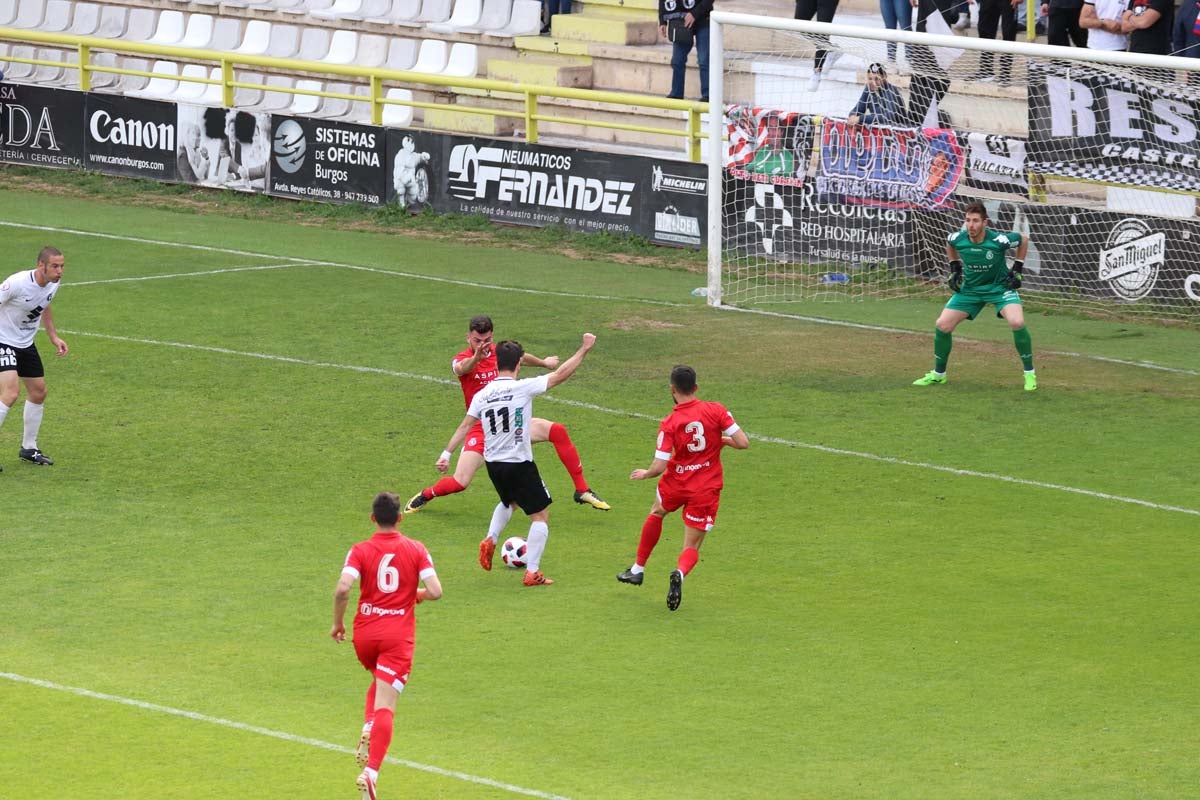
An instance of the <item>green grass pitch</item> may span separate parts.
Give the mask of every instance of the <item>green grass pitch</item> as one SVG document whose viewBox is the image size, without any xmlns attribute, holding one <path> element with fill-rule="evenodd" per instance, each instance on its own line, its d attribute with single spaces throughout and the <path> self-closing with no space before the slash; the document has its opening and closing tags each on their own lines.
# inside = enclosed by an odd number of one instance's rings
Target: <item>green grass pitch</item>
<svg viewBox="0 0 1200 800">
<path fill-rule="evenodd" d="M 68 268 L 53 312 L 72 353 L 61 360 L 41 341 L 51 388 L 39 445 L 58 462 L 50 469 L 18 463 L 21 401 L 0 429 L 0 568 L 0 796 L 68 799 L 355 798 L 353 756 L 368 676 L 329 635 L 332 590 L 348 546 L 369 534 L 370 497 L 386 488 L 407 496 L 436 477 L 432 464 L 464 411 L 449 365 L 472 314 L 491 313 L 500 338 L 518 338 L 535 354 L 569 356 L 586 330 L 600 341 L 574 379 L 534 405 L 537 414 L 567 424 L 609 514 L 572 504 L 568 477 L 547 445 L 534 451 L 552 493 L 546 589 L 523 589 L 517 571 L 480 571 L 474 557 L 496 499 L 486 476 L 401 524 L 431 549 L 447 594 L 419 611 L 417 657 L 379 789 L 381 798 L 1015 798 L 1182 798 L 1200 795 L 1200 602 L 1200 501 L 1196 496 L 1200 361 L 1196 331 L 1030 314 L 1041 389 L 1025 394 L 1007 327 L 990 316 L 959 329 L 946 387 L 910 387 L 930 366 L 936 302 L 863 303 L 786 309 L 885 329 L 710 309 L 690 295 L 696 274 L 520 250 L 94 203 L 0 190 L 5 274 L 29 266 L 43 243 L 63 248 Z M 682 540 L 679 515 L 669 517 L 643 587 L 619 585 L 613 575 L 630 564 L 654 486 L 627 476 L 652 458 L 657 422 L 670 408 L 667 374 L 676 362 L 697 367 L 703 397 L 723 401 L 753 438 L 749 451 L 725 451 L 727 482 L 719 518 L 675 614 L 665 608 L 666 581 Z"/>
</svg>

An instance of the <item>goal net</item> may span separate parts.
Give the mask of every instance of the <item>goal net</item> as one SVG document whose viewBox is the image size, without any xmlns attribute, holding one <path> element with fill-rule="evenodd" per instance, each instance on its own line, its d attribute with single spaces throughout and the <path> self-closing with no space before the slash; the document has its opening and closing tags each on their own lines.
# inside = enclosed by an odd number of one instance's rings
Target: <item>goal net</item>
<svg viewBox="0 0 1200 800">
<path fill-rule="evenodd" d="M 1022 232 L 1031 238 L 1022 295 L 1026 302 L 1089 313 L 1165 319 L 1200 325 L 1200 229 L 1196 198 L 1200 191 L 1200 60 L 956 37 L 941 14 L 913 21 L 919 33 L 716 12 L 710 29 L 712 106 L 726 111 L 710 120 L 710 141 L 724 141 L 710 152 L 709 239 L 709 303 L 749 305 L 910 296 L 947 297 L 945 239 L 962 227 L 964 207 L 982 201 L 994 230 Z"/>
</svg>

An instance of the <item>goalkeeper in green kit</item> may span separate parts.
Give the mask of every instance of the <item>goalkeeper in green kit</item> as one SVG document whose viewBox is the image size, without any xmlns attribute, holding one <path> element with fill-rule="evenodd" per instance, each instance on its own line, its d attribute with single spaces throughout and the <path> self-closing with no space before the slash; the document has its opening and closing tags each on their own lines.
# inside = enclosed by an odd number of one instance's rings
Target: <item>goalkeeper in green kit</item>
<svg viewBox="0 0 1200 800">
<path fill-rule="evenodd" d="M 1021 286 L 1024 261 L 1029 245 L 1029 238 L 1018 232 L 1001 232 L 987 228 L 988 216 L 982 203 L 974 202 L 965 208 L 965 226 L 948 237 L 946 249 L 950 267 L 948 286 L 954 293 L 936 320 L 934 343 L 934 370 L 913 382 L 920 387 L 947 383 L 946 366 L 951 352 L 953 331 L 962 321 L 975 318 L 989 302 L 995 306 L 998 316 L 1008 321 L 1024 370 L 1024 387 L 1026 391 L 1036 391 L 1037 383 L 1033 362 L 1031 338 L 1026 328 L 1020 298 L 1016 290 Z M 1011 269 L 1007 264 L 1006 252 L 1015 246 L 1016 250 Z"/>
</svg>

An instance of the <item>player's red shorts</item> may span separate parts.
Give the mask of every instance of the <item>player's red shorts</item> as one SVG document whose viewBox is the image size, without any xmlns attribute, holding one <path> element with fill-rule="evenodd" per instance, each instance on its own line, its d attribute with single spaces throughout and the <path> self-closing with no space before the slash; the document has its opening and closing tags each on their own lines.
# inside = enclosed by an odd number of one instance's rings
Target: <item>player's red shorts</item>
<svg viewBox="0 0 1200 800">
<path fill-rule="evenodd" d="M 691 493 L 685 492 L 674 492 L 669 488 L 665 488 L 660 484 L 657 492 L 659 502 L 668 513 L 683 507 L 683 523 L 688 527 L 707 532 L 714 526 L 719 507 L 720 489 L 709 489 Z"/>
<path fill-rule="evenodd" d="M 374 640 L 357 640 L 353 642 L 356 654 L 361 664 L 377 678 L 390 684 L 399 692 L 403 691 L 408 679 L 412 663 L 414 644 L 412 639 L 376 639 Z"/>
<path fill-rule="evenodd" d="M 477 422 L 467 433 L 462 448 L 462 452 L 473 452 L 482 455 L 484 451 L 484 434 L 481 420 Z"/>
</svg>

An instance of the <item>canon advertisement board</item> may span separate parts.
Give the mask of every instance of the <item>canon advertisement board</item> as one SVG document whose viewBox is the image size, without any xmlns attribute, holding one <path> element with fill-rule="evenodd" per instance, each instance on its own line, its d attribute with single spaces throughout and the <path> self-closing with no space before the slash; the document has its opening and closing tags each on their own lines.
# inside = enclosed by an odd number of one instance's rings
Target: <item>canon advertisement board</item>
<svg viewBox="0 0 1200 800">
<path fill-rule="evenodd" d="M 324 202 L 381 205 L 385 202 L 386 157 L 384 132 L 382 128 L 299 117 L 272 116 L 271 134 L 272 160 L 268 193 L 272 195 Z"/>
<path fill-rule="evenodd" d="M 639 235 L 661 244 L 695 247 L 703 246 L 706 224 L 705 167 L 699 164 L 462 137 L 442 137 L 446 156 L 437 174 L 433 200 L 435 210 L 467 214 L 482 214 L 496 221 L 534 226 L 561 225 L 576 231 Z"/>
<path fill-rule="evenodd" d="M 84 133 L 82 123 L 84 115 L 84 95 L 77 92 L 0 82 L 0 161 L 35 166 L 79 169 L 84 167 Z"/>
<path fill-rule="evenodd" d="M 214 106 L 178 105 L 177 110 L 178 143 L 174 155 L 178 181 L 204 186 L 259 193 L 264 192 L 270 168 L 270 115 L 265 112 L 251 112 Z"/>
<path fill-rule="evenodd" d="M 176 180 L 177 113 L 175 104 L 102 93 L 87 93 L 85 103 L 86 116 L 85 133 L 88 167 L 102 173 L 169 181 Z"/>
</svg>

